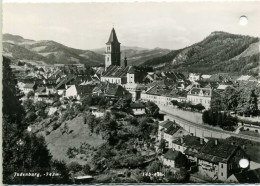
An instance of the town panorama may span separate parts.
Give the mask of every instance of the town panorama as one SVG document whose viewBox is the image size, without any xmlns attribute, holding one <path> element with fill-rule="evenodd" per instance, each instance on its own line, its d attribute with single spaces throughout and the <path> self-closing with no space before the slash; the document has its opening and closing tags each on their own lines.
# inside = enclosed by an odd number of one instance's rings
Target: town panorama
<svg viewBox="0 0 260 186">
<path fill-rule="evenodd" d="M 259 62 L 259 51 L 252 50 L 259 42 L 259 38 L 218 31 L 213 32 L 202 41 L 186 48 L 174 51 L 159 49 L 150 50 L 146 49 L 122 47 L 115 26 L 111 28 L 111 32 L 107 34 L 108 38 L 104 42 L 104 47 L 94 52 L 73 49 L 52 41 L 36 41 L 10 34 L 3 34 L 3 123 L 2 127 L 3 139 L 3 182 L 7 184 L 28 184 L 133 183 L 260 183 L 260 178 L 260 86 L 258 66 Z M 48 61 L 67 60 L 67 63 L 59 63 L 45 62 Z M 90 63 L 81 63 L 85 60 Z M 241 165 L 241 160 L 246 163 Z"/>
</svg>

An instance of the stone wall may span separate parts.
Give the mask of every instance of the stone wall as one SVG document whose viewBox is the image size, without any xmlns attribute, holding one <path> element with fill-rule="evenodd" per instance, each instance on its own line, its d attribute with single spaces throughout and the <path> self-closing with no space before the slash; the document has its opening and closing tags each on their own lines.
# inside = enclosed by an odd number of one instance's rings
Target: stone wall
<svg viewBox="0 0 260 186">
<path fill-rule="evenodd" d="M 187 111 L 182 110 L 175 108 L 171 106 L 166 106 L 158 105 L 161 111 L 165 111 L 166 112 L 182 118 L 189 121 L 196 123 L 201 124 L 203 123 L 202 118 L 202 113 Z"/>
</svg>

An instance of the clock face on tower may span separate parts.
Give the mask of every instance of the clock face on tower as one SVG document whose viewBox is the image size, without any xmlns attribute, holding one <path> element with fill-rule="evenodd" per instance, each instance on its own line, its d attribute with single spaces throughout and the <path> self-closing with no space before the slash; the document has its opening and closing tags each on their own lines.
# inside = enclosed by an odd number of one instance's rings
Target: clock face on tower
<svg viewBox="0 0 260 186">
<path fill-rule="evenodd" d="M 105 68 L 107 69 L 110 65 L 119 66 L 120 66 L 121 58 L 120 43 L 118 41 L 116 34 L 115 29 L 113 28 L 110 35 L 108 42 L 106 44 L 105 61 Z"/>
</svg>

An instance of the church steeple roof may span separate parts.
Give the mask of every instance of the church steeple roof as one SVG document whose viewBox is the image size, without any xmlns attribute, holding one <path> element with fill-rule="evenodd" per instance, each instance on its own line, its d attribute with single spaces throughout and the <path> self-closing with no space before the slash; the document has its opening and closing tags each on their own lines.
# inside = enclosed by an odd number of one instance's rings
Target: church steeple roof
<svg viewBox="0 0 260 186">
<path fill-rule="evenodd" d="M 118 41 L 114 27 L 113 28 L 110 35 L 108 42 L 105 44 L 116 43 L 120 43 Z"/>
</svg>

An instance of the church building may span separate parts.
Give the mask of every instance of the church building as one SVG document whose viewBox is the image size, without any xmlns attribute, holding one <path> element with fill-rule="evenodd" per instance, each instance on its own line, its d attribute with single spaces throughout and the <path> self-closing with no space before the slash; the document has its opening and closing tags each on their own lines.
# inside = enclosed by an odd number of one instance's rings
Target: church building
<svg viewBox="0 0 260 186">
<path fill-rule="evenodd" d="M 105 60 L 105 69 L 107 69 L 110 65 L 117 66 L 121 66 L 121 57 L 120 44 L 122 43 L 118 42 L 118 40 L 116 34 L 115 29 L 113 28 L 110 35 L 108 42 L 106 43 Z"/>
</svg>

